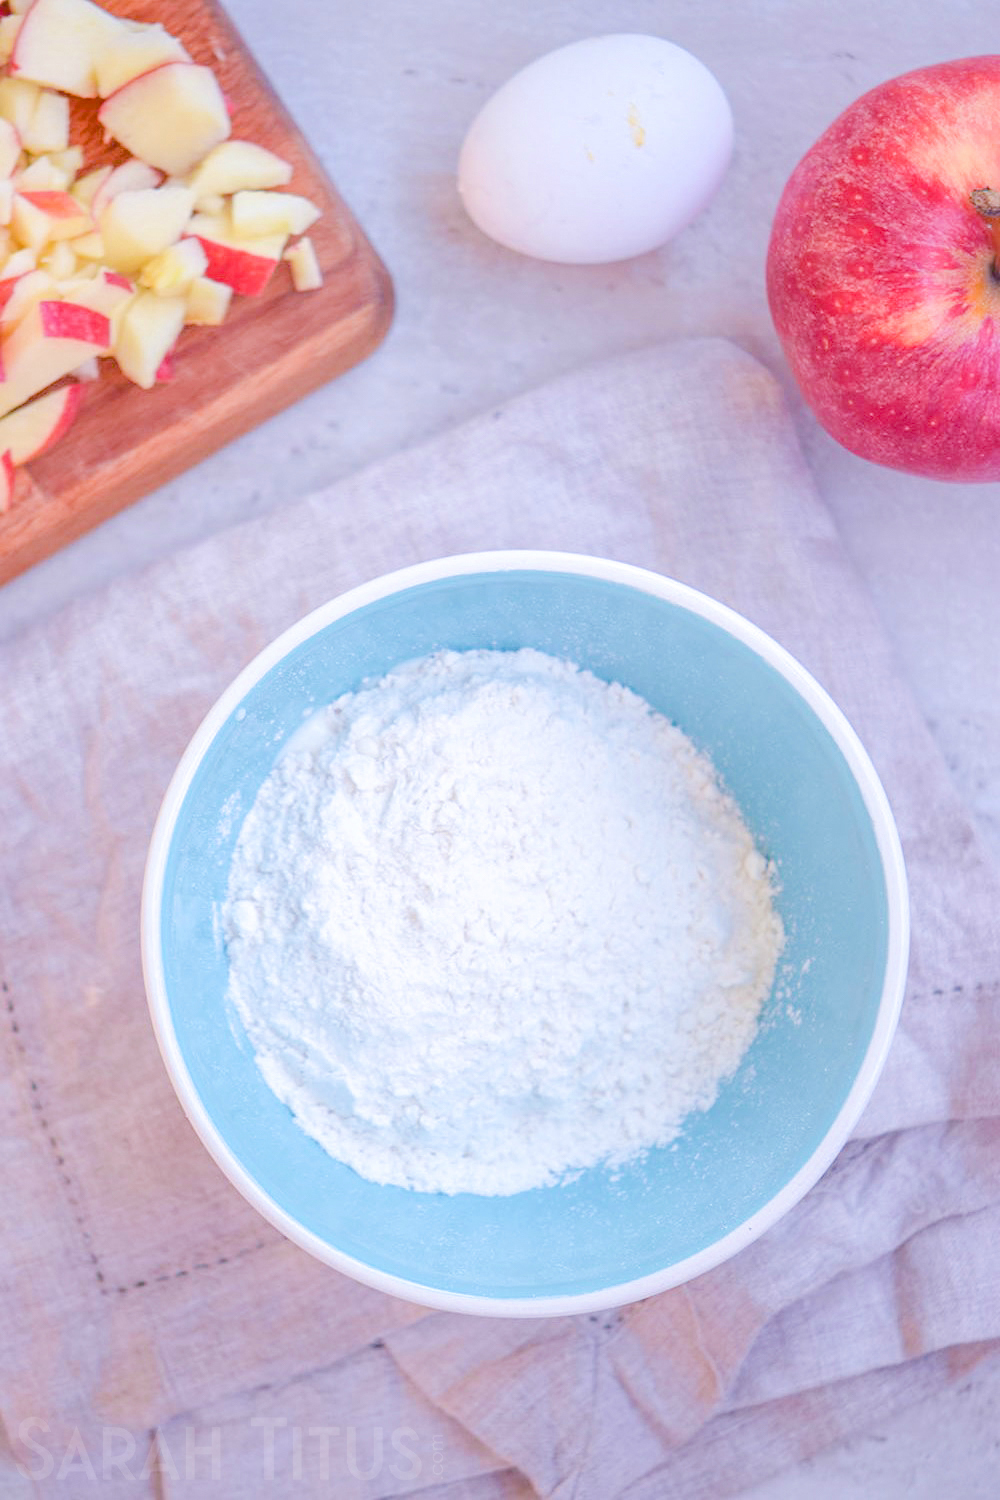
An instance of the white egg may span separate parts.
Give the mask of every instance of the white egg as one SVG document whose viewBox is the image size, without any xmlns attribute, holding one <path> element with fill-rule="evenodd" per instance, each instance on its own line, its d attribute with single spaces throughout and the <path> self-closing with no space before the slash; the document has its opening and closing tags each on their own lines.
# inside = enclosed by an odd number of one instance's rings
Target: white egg
<svg viewBox="0 0 1000 1500">
<path fill-rule="evenodd" d="M 483 232 L 511 249 L 546 260 L 575 263 L 599 263 L 634 257 L 663 244 L 693 219 L 715 193 L 728 167 L 733 143 L 733 117 L 725 93 L 711 72 L 688 51 L 664 39 L 632 33 L 588 38 L 542 56 L 514 76 L 489 99 L 469 128 L 459 158 L 458 189 L 470 217 Z"/>
</svg>

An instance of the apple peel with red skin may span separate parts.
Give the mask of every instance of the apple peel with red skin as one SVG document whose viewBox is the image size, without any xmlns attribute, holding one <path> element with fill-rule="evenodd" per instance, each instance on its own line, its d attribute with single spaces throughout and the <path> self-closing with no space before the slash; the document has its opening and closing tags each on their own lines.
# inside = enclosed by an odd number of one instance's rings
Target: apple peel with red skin
<svg viewBox="0 0 1000 1500">
<path fill-rule="evenodd" d="M 827 431 L 847 449 L 875 463 L 938 479 L 966 482 L 1000 480 L 1000 279 L 995 224 L 972 197 L 986 189 L 1000 190 L 1000 55 L 942 63 L 892 79 L 861 97 L 834 122 L 794 169 L 776 211 L 767 258 L 767 290 L 771 312 L 785 354 L 806 401 Z"/>
</svg>

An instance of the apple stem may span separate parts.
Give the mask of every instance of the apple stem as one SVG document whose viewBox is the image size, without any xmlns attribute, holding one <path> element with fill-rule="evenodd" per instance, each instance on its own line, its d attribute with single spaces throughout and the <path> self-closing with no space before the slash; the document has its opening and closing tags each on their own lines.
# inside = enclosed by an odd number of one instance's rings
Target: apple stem
<svg viewBox="0 0 1000 1500">
<path fill-rule="evenodd" d="M 970 195 L 970 200 L 978 215 L 990 230 L 994 255 L 992 271 L 993 278 L 1000 281 L 1000 192 L 990 187 L 976 188 Z"/>
</svg>

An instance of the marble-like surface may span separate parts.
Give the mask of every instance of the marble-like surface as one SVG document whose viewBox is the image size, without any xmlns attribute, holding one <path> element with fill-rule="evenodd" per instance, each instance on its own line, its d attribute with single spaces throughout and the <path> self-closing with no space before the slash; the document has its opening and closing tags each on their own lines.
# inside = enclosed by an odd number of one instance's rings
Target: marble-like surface
<svg viewBox="0 0 1000 1500">
<path fill-rule="evenodd" d="M 1000 713 L 996 642 L 1000 629 L 1000 485 L 961 487 L 924 481 L 867 465 L 838 447 L 819 430 L 790 387 L 767 311 L 762 277 L 769 225 L 782 185 L 799 156 L 842 108 L 883 78 L 933 61 L 996 50 L 995 14 L 985 0 L 904 8 L 897 0 L 759 0 L 751 6 L 724 0 L 539 0 L 500 7 L 478 0 L 343 0 L 330 8 L 309 0 L 230 0 L 230 11 L 391 269 L 399 303 L 387 342 L 367 362 L 0 590 L 0 637 L 27 628 L 73 597 L 246 515 L 277 505 L 587 360 L 673 335 L 722 333 L 762 359 L 787 386 L 808 458 L 963 794 L 1000 859 Z M 454 191 L 454 167 L 463 132 L 481 103 L 513 70 L 553 46 L 608 31 L 655 32 L 690 48 L 712 68 L 732 99 L 738 144 L 723 196 L 670 246 L 634 261 L 607 267 L 561 267 L 524 260 L 488 242 L 467 222 Z M 754 1500 L 873 1496 L 883 1500 L 994 1495 L 1000 1466 L 994 1413 L 1000 1403 L 1000 1373 L 975 1375 L 960 1389 L 753 1491 Z"/>
</svg>

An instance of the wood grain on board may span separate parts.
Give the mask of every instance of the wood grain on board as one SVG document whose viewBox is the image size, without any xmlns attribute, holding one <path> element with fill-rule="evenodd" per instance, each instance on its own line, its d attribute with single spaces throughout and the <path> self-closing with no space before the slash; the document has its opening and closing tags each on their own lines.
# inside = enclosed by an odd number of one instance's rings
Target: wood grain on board
<svg viewBox="0 0 1000 1500">
<path fill-rule="evenodd" d="M 159 21 L 183 42 L 194 60 L 213 67 L 232 110 L 232 136 L 259 142 L 291 162 L 294 170 L 289 189 L 315 200 L 323 214 L 310 231 L 325 279 L 319 290 L 296 294 L 286 265 L 280 265 L 261 297 L 234 296 L 225 323 L 219 328 L 186 327 L 175 351 L 173 379 L 146 392 L 125 379 L 109 359 L 102 359 L 100 380 L 87 383 L 74 426 L 47 452 L 19 471 L 10 509 L 0 517 L 0 584 L 368 355 L 384 336 L 392 314 L 392 288 L 385 268 L 224 13 L 210 0 L 110 0 L 103 8 L 142 21 Z M 96 118 L 99 101 L 72 101 L 72 139 L 85 147 L 85 167 L 126 159 L 126 151 L 105 142 Z"/>
</svg>

